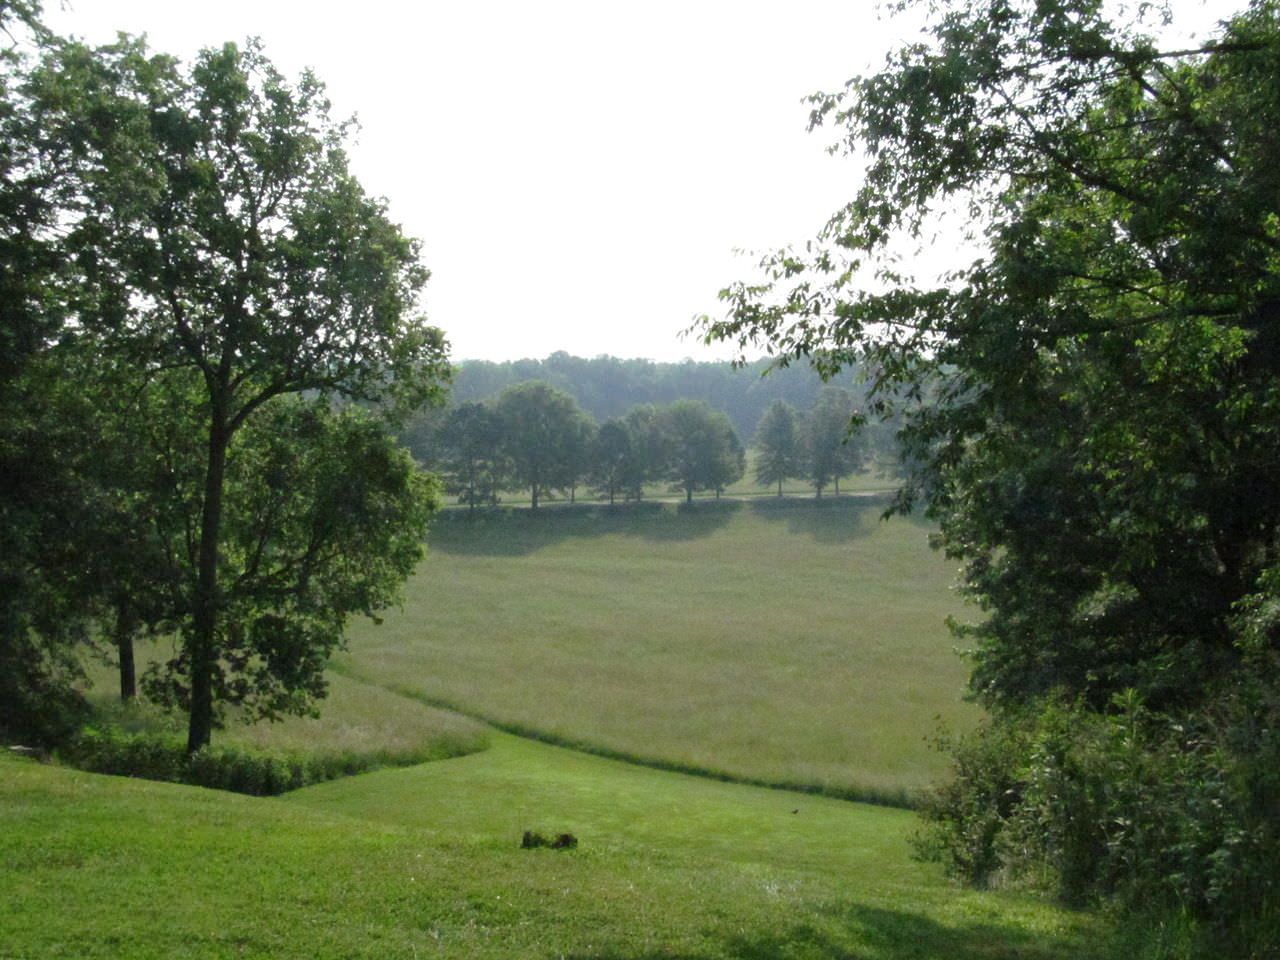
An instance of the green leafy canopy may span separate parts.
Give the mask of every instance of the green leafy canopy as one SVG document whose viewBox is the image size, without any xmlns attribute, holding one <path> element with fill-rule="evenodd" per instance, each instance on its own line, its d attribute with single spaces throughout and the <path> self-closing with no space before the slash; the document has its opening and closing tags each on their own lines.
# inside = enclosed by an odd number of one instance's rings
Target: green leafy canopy
<svg viewBox="0 0 1280 960">
<path fill-rule="evenodd" d="M 911 468 L 898 508 L 924 501 L 941 523 L 944 547 L 965 563 L 964 583 L 985 617 L 959 630 L 976 651 L 974 690 L 992 705 L 1062 686 L 1103 705 L 1115 691 L 1134 685 L 1159 703 L 1194 701 L 1212 677 L 1228 675 L 1241 657 L 1230 627 L 1233 605 L 1259 588 L 1259 576 L 1275 562 L 1280 502 L 1273 479 L 1280 463 L 1276 369 L 1280 353 L 1280 165 L 1275 164 L 1280 126 L 1280 19 L 1275 2 L 1257 0 L 1224 24 L 1212 39 L 1190 49 L 1164 49 L 1149 35 L 1160 26 L 1159 12 L 1145 5 L 1133 26 L 1110 21 L 1102 2 L 937 2 L 927 38 L 892 53 L 883 70 L 811 99 L 813 125 L 840 130 L 840 148 L 866 161 L 858 192 L 804 251 L 783 250 L 762 260 L 763 278 L 723 290 L 726 317 L 702 323 L 706 339 L 769 347 L 783 361 L 807 358 L 826 374 L 853 363 L 870 372 L 878 408 L 905 412 L 903 440 Z M 902 237 L 924 243 L 931 217 L 966 210 L 976 250 L 974 263 L 931 285 L 914 282 L 892 257 Z"/>
</svg>

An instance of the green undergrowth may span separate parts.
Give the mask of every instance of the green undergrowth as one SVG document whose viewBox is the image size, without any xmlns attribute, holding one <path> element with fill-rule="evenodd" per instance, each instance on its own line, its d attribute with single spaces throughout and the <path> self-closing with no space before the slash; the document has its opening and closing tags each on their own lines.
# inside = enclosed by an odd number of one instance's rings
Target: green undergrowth
<svg viewBox="0 0 1280 960">
<path fill-rule="evenodd" d="M 961 891 L 905 854 L 914 818 L 906 812 L 716 782 L 640 768 L 496 734 L 490 750 L 460 758 L 333 781 L 275 798 L 255 798 L 177 785 L 112 778 L 0 756 L 0 956 L 14 960 L 41 958 L 489 958 L 832 960 L 924 960 L 1101 960 L 1106 929 L 1099 919 L 1019 897 Z M 574 850 L 519 849 L 524 829 L 579 837 Z"/>
</svg>

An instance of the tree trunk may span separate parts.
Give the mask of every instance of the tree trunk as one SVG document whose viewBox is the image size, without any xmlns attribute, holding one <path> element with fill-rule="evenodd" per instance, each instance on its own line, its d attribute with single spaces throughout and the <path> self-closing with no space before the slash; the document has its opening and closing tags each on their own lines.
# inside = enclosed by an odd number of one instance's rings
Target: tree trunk
<svg viewBox="0 0 1280 960">
<path fill-rule="evenodd" d="M 839 478 L 837 475 L 834 479 L 834 495 L 838 497 L 839 495 Z"/>
<path fill-rule="evenodd" d="M 538 485 L 535 483 L 531 485 L 531 509 L 535 510 L 538 509 L 539 501 L 539 492 Z"/>
<path fill-rule="evenodd" d="M 190 657 L 190 691 L 191 697 L 187 751 L 189 755 L 210 744 L 213 724 L 213 674 L 217 659 L 216 638 L 219 602 L 218 562 L 221 518 L 227 447 L 230 439 L 225 397 L 215 396 L 213 400 L 199 550 L 197 591 L 192 630 L 187 644 Z"/>
<path fill-rule="evenodd" d="M 121 700 L 127 702 L 135 699 L 137 694 L 136 677 L 136 668 L 133 639 L 135 625 L 128 602 L 123 600 L 117 603 L 117 612 L 115 641 L 118 653 L 120 673 L 120 692 Z"/>
<path fill-rule="evenodd" d="M 782 497 L 782 478 L 779 478 L 777 485 L 777 495 L 779 498 Z"/>
<path fill-rule="evenodd" d="M 690 505 L 692 502 L 692 496 L 693 490 L 691 486 L 686 488 L 686 502 Z"/>
</svg>

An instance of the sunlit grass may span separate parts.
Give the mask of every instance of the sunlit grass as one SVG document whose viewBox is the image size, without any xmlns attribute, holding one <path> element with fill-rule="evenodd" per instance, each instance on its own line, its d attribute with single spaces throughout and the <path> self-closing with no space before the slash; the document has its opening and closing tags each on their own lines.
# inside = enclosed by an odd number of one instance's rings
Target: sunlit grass
<svg viewBox="0 0 1280 960">
<path fill-rule="evenodd" d="M 908 960 L 1061 960 L 1096 957 L 1103 930 L 1095 919 L 1017 897 L 957 891 L 930 868 L 905 857 L 910 814 L 645 770 L 499 736 L 490 751 L 460 759 L 355 777 L 270 800 L 89 774 L 0 757 L 0 956 L 18 958 L 481 958 L 704 958 Z M 573 831 L 581 843 L 573 852 L 518 849 L 523 828 Z"/>
</svg>

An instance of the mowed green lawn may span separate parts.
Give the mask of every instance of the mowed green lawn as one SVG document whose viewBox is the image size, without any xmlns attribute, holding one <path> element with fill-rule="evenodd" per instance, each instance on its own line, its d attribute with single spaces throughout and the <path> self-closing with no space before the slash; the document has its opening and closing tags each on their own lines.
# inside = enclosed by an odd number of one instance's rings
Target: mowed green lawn
<svg viewBox="0 0 1280 960">
<path fill-rule="evenodd" d="M 940 772 L 945 764 L 927 745 L 940 717 L 954 728 L 973 723 L 975 709 L 961 701 L 967 668 L 954 652 L 943 618 L 962 609 L 952 590 L 955 567 L 927 546 L 928 526 L 908 519 L 880 520 L 884 499 L 847 497 L 699 503 L 688 509 L 666 504 L 467 513 L 454 511 L 437 521 L 429 540 L 429 556 L 406 587 L 404 607 L 379 626 L 356 624 L 338 670 L 377 684 L 566 742 L 629 756 L 762 781 L 885 793 L 918 788 Z"/>
<path fill-rule="evenodd" d="M 1018 897 L 957 891 L 930 868 L 908 860 L 906 839 L 915 822 L 909 813 L 641 769 L 498 734 L 489 750 L 472 756 L 359 776 L 271 800 L 88 774 L 0 756 L 0 956 L 7 958 L 554 958 L 813 958 L 999 960 L 1072 960 L 1099 956 L 1102 926 L 1096 919 Z M 581 846 L 569 852 L 518 849 L 525 828 L 575 832 Z"/>
</svg>

